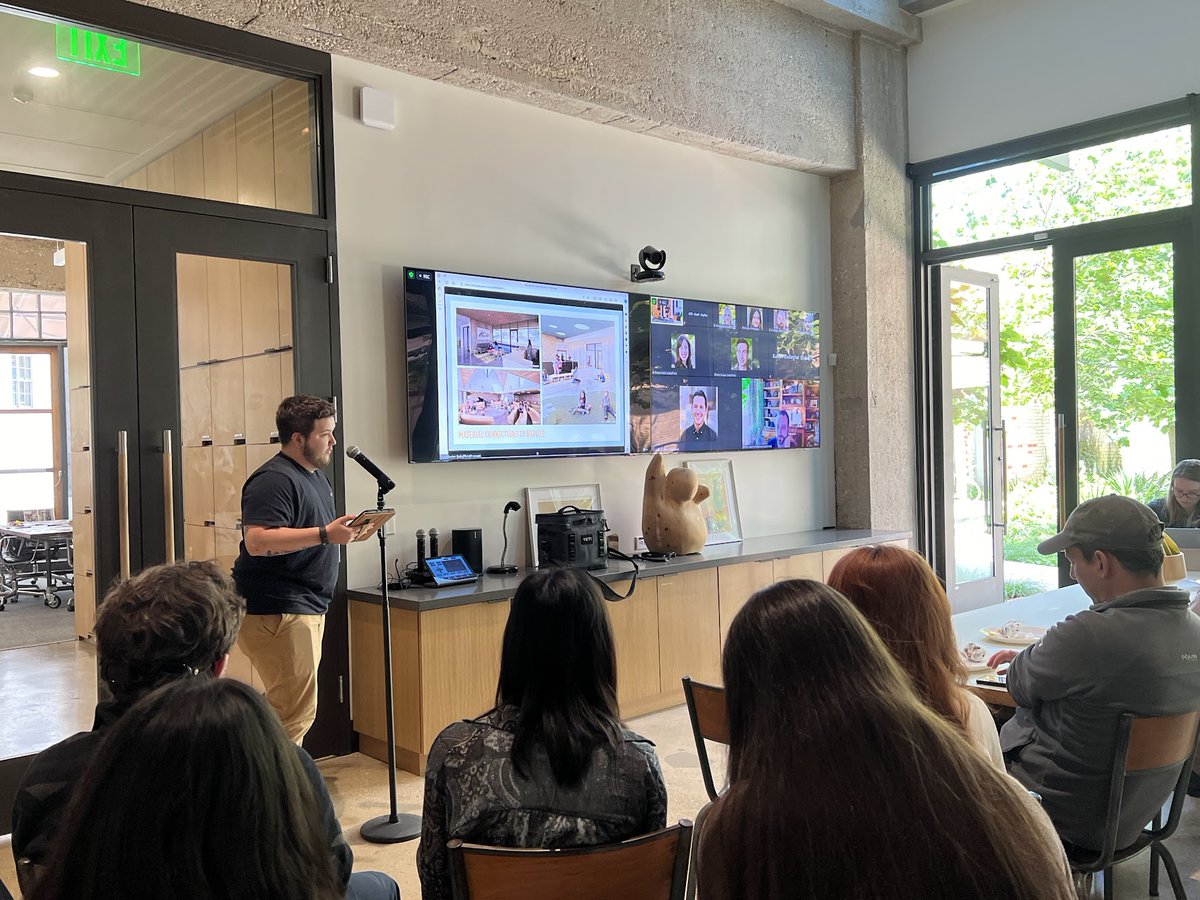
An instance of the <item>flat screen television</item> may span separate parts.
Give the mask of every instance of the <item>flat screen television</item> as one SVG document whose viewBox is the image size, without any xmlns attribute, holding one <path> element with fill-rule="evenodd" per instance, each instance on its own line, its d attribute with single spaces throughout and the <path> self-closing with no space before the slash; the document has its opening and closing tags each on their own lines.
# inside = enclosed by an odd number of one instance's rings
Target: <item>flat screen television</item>
<svg viewBox="0 0 1200 900">
<path fill-rule="evenodd" d="M 634 450 L 677 452 L 803 448 L 820 447 L 820 322 L 816 312 L 654 296 L 634 296 L 631 307 L 631 348 L 635 365 L 631 440 Z"/>
<path fill-rule="evenodd" d="M 420 462 L 629 453 L 629 358 L 627 293 L 406 267 L 405 282 L 410 461 Z"/>
</svg>

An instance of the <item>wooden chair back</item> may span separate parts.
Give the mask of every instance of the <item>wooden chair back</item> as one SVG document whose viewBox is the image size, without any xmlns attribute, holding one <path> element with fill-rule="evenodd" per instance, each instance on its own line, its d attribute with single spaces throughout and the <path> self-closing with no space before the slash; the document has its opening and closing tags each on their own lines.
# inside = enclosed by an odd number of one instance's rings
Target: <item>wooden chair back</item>
<svg viewBox="0 0 1200 900">
<path fill-rule="evenodd" d="M 688 676 L 684 676 L 682 681 L 704 784 L 710 799 L 715 799 L 718 794 L 713 777 L 711 763 L 707 751 L 706 740 L 728 745 L 730 741 L 725 692 L 724 688 L 695 681 Z"/>
<path fill-rule="evenodd" d="M 1129 773 L 1181 764 L 1192 756 L 1195 747 L 1197 731 L 1200 726 L 1200 710 L 1171 716 L 1132 719 L 1124 772 Z"/>
<path fill-rule="evenodd" d="M 637 898 L 641 900 L 683 900 L 686 884 L 693 822 L 682 819 L 678 824 L 650 834 L 615 843 L 577 848 L 555 849 L 527 849 L 494 847 L 464 843 L 456 839 L 448 842 L 453 900 L 611 900 L 615 898 Z"/>
<path fill-rule="evenodd" d="M 1157 881 L 1157 859 L 1170 857 L 1162 842 L 1173 834 L 1179 822 L 1200 727 L 1200 710 L 1170 716 L 1140 717 L 1128 712 L 1119 717 L 1117 739 L 1112 768 L 1102 847 L 1094 855 L 1083 851 L 1071 854 L 1072 869 L 1081 872 L 1108 870 L 1113 863 L 1129 858 L 1149 846 L 1153 848 L 1152 883 Z M 1128 775 L 1151 770 L 1177 768 L 1173 790 L 1157 802 L 1159 813 L 1151 827 L 1144 830 L 1130 846 L 1118 847 L 1117 840 L 1125 804 L 1125 783 Z M 1169 802 L 1169 811 L 1166 822 L 1161 824 L 1161 808 Z M 1172 860 L 1168 865 L 1169 872 L 1175 866 Z"/>
</svg>

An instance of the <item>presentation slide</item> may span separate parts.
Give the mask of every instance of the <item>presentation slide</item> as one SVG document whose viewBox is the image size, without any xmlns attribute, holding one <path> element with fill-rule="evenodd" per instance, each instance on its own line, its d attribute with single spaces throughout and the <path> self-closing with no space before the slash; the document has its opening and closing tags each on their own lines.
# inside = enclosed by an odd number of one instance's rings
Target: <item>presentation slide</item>
<svg viewBox="0 0 1200 900">
<path fill-rule="evenodd" d="M 527 456 L 628 452 L 629 416 L 627 294 L 530 282 L 436 272 L 435 285 L 439 380 L 442 403 L 439 442 L 444 460 L 490 456 Z"/>
</svg>

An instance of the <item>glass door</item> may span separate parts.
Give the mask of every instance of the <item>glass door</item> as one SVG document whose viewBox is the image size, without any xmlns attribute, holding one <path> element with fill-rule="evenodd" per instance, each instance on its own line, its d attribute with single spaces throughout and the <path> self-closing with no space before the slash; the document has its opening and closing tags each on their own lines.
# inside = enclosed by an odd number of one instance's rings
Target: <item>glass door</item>
<svg viewBox="0 0 1200 900">
<path fill-rule="evenodd" d="M 138 208 L 135 212 L 135 260 L 140 311 L 138 338 L 139 365 L 162 375 L 141 391 L 142 493 L 156 499 L 142 510 L 145 537 L 140 551 L 147 563 L 171 559 L 207 559 L 230 571 L 240 549 L 240 492 L 247 477 L 280 449 L 273 416 L 282 398 L 299 392 L 335 399 L 338 393 L 331 349 L 334 320 L 326 276 L 328 237 L 324 230 L 289 227 Z M 351 735 L 346 686 L 349 665 L 346 615 L 343 598 L 329 611 L 320 676 L 318 719 L 305 744 L 315 756 L 349 752 Z M 261 687 L 250 662 L 235 647 L 228 674 Z M 343 504 L 341 457 L 337 454 L 327 473 L 334 486 L 339 510 Z"/>
<path fill-rule="evenodd" d="M 1166 494 L 1177 457 L 1193 455 L 1192 449 L 1179 447 L 1176 431 L 1177 385 L 1182 384 L 1184 358 L 1177 359 L 1176 335 L 1179 318 L 1175 297 L 1184 295 L 1183 235 L 1166 233 L 1157 242 L 1132 245 L 1118 236 L 1107 241 L 1069 242 L 1056 247 L 1055 305 L 1060 339 L 1056 353 L 1057 423 L 1060 434 L 1060 523 L 1082 501 L 1111 493 L 1126 495 L 1147 503 Z M 1069 583 L 1066 566 L 1060 563 L 1061 583 Z"/>
<path fill-rule="evenodd" d="M 941 293 L 943 366 L 942 440 L 944 481 L 943 512 L 946 529 L 946 587 L 955 613 L 1003 601 L 1003 569 L 1005 441 L 1003 423 L 1000 416 L 999 292 L 997 275 L 946 266 L 937 271 Z"/>
</svg>

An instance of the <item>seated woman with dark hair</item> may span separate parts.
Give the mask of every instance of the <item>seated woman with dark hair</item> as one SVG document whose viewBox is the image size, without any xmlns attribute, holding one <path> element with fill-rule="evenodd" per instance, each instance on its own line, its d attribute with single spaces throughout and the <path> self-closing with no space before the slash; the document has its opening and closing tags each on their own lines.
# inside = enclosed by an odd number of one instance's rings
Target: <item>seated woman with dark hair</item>
<svg viewBox="0 0 1200 900">
<path fill-rule="evenodd" d="M 417 858 L 424 900 L 442 900 L 451 896 L 446 842 L 451 839 L 501 846 L 556 848 L 607 843 L 660 829 L 666 822 L 666 790 L 652 742 L 622 727 L 617 714 L 614 643 L 605 605 L 586 574 L 571 568 L 551 568 L 525 578 L 516 591 L 504 633 L 496 707 L 478 719 L 448 725 L 435 740 L 427 759 L 422 835 Z"/>
<path fill-rule="evenodd" d="M 162 900 L 269 900 L 339 900 L 346 895 L 330 852 L 308 764 L 284 733 L 274 712 L 254 689 L 234 680 L 195 677 L 175 681 L 142 698 L 112 727 L 73 796 L 66 823 L 45 872 L 29 896 L 30 900 Z"/>
<path fill-rule="evenodd" d="M 949 600 L 936 576 L 923 557 L 910 550 L 894 546 L 875 546 L 856 548 L 837 562 L 827 579 L 830 586 L 844 595 L 866 617 L 912 682 L 919 697 L 969 740 L 999 771 L 1005 771 L 998 733 L 993 717 L 984 702 L 965 689 L 966 669 L 955 640 Z"/>
<path fill-rule="evenodd" d="M 871 898 L 877 900 L 924 898 L 971 898 L 975 900 L 1073 900 L 1075 894 L 1064 854 L 1051 824 L 1034 799 L 1010 777 L 995 770 L 917 697 L 903 672 L 864 617 L 840 594 L 820 582 L 792 579 L 758 591 L 732 621 L 722 659 L 730 735 L 727 791 L 715 801 L 700 827 L 697 886 L 704 900 L 779 898 Z"/>
</svg>

